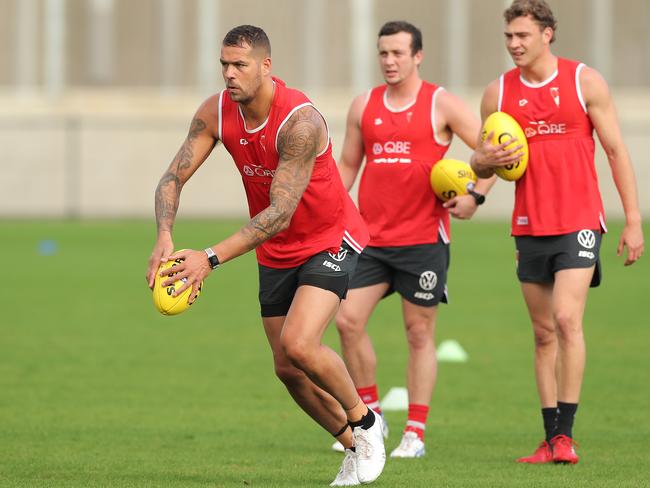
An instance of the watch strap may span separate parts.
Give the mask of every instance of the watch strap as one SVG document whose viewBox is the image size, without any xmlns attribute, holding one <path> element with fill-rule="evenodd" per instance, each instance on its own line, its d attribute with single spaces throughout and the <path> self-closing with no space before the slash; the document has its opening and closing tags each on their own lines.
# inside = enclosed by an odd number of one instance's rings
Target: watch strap
<svg viewBox="0 0 650 488">
<path fill-rule="evenodd" d="M 470 188 L 469 190 L 468 188 L 468 193 L 473 197 L 477 205 L 482 205 L 485 201 L 486 197 L 482 194 L 477 192 L 472 188 Z"/>
<path fill-rule="evenodd" d="M 220 266 L 220 262 L 218 258 L 212 249 L 211 247 L 204 249 L 205 254 L 206 253 L 208 261 L 210 266 L 213 270 Z"/>
</svg>

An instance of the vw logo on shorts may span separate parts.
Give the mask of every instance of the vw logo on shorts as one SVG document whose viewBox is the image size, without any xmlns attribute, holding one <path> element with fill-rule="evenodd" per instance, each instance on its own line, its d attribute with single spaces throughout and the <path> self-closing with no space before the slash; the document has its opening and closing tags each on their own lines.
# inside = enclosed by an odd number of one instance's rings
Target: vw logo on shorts
<svg viewBox="0 0 650 488">
<path fill-rule="evenodd" d="M 338 253 L 334 254 L 330 252 L 328 252 L 329 256 L 334 260 L 338 262 L 340 262 L 344 260 L 347 254 L 347 249 L 345 249 L 341 248 Z"/>
<path fill-rule="evenodd" d="M 592 249 L 595 245 L 596 241 L 594 232 L 591 230 L 580 230 L 577 236 L 577 239 L 580 245 L 587 249 Z"/>
<path fill-rule="evenodd" d="M 434 289 L 437 283 L 437 276 L 435 272 L 431 271 L 425 271 L 420 275 L 419 282 L 420 287 L 424 290 L 429 291 Z"/>
</svg>

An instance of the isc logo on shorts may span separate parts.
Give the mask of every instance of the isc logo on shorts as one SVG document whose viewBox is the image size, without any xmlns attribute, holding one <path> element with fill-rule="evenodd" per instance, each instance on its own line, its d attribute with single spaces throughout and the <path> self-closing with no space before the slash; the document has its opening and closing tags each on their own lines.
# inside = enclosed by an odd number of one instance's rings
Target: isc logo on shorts
<svg viewBox="0 0 650 488">
<path fill-rule="evenodd" d="M 434 294 L 432 293 L 419 292 L 415 292 L 414 295 L 415 298 L 417 298 L 425 300 L 431 300 L 434 298 Z"/>
<path fill-rule="evenodd" d="M 325 260 L 322 264 L 322 265 L 330 268 L 335 271 L 341 271 L 341 267 L 327 260 Z"/>
</svg>

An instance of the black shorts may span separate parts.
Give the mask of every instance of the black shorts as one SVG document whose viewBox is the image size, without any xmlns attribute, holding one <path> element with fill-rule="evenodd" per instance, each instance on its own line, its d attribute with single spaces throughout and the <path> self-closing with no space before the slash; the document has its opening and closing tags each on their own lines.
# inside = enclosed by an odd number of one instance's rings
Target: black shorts
<svg viewBox="0 0 650 488">
<path fill-rule="evenodd" d="M 390 286 L 385 297 L 396 291 L 406 300 L 417 305 L 429 307 L 437 305 L 440 301 L 447 303 L 448 299 L 446 282 L 450 259 L 449 245 L 440 241 L 435 244 L 423 244 L 410 246 L 388 247 L 366 247 L 360 256 L 356 271 L 350 285 L 350 289 L 359 288 L 388 282 Z"/>
<path fill-rule="evenodd" d="M 280 269 L 267 267 L 258 263 L 259 273 L 259 298 L 262 317 L 273 317 L 286 315 L 290 307 L 298 286 L 309 285 L 331 291 L 341 299 L 345 298 L 350 280 L 355 270 L 360 255 L 344 242 L 336 255 L 325 251 L 317 254 L 301 265 L 293 268 Z"/>
<path fill-rule="evenodd" d="M 597 287 L 601 281 L 601 267 L 599 257 L 602 236 L 599 230 L 590 230 L 587 229 L 567 234 L 550 236 L 515 236 L 515 240 L 517 252 L 517 274 L 520 282 L 545 283 L 552 283 L 556 272 L 564 269 L 585 268 L 596 266 L 590 287 Z"/>
</svg>

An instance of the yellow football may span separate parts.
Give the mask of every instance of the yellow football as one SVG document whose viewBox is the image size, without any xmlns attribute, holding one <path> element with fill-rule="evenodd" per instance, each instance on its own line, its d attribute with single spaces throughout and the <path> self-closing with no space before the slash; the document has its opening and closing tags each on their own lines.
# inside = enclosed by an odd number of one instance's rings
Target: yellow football
<svg viewBox="0 0 650 488">
<path fill-rule="evenodd" d="M 508 181 L 514 181 L 519 179 L 524 173 L 527 167 L 529 155 L 527 140 L 522 128 L 514 118 L 505 112 L 493 112 L 486 120 L 483 126 L 481 136 L 483 141 L 485 141 L 489 133 L 493 131 L 493 136 L 490 142 L 495 146 L 515 137 L 517 140 L 516 144 L 524 146 L 520 150 L 524 155 L 519 160 L 512 164 L 495 169 L 495 173 L 501 178 Z M 513 147 L 511 143 L 507 148 Z"/>
<path fill-rule="evenodd" d="M 430 175 L 430 182 L 436 196 L 442 200 L 446 201 L 456 196 L 467 194 L 469 189 L 473 187 L 477 180 L 476 176 L 470 165 L 462 161 L 453 159 L 443 159 L 436 162 L 432 168 Z"/>
<path fill-rule="evenodd" d="M 160 277 L 160 271 L 179 265 L 184 259 L 179 259 L 167 261 L 166 263 L 161 264 L 156 274 L 153 292 L 153 303 L 157 310 L 164 315 L 176 315 L 181 313 L 189 308 L 191 304 L 187 302 L 192 290 L 191 286 L 175 298 L 172 294 L 183 285 L 186 280 L 185 278 L 175 281 L 172 285 L 165 287 L 161 285 L 168 277 Z M 200 283 L 197 299 L 200 294 L 203 282 Z"/>
</svg>

